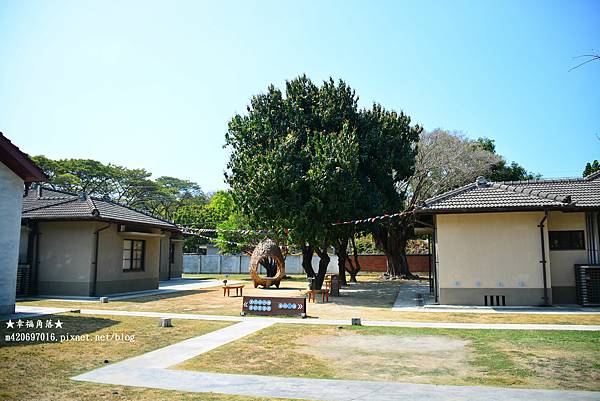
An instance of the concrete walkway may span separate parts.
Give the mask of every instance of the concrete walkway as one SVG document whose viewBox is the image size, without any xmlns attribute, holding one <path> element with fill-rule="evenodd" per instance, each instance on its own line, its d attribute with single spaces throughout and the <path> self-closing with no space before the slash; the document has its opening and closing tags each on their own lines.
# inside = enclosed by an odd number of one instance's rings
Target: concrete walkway
<svg viewBox="0 0 600 401">
<path fill-rule="evenodd" d="M 317 319 L 305 319 L 231 316 L 215 315 L 191 314 L 159 312 L 128 311 L 105 309 L 80 309 L 80 314 L 149 317 L 170 317 L 174 319 L 205 320 L 241 322 L 252 321 L 286 324 L 351 325 L 350 320 Z M 473 323 L 433 322 L 410 322 L 388 321 L 373 321 L 363 320 L 362 325 L 369 326 L 415 328 L 450 329 L 486 329 L 509 330 L 542 330 L 591 331 L 600 331 L 600 325 L 578 325 L 556 324 L 495 324 Z M 69 312 L 74 310 L 69 308 L 54 308 L 23 306 L 16 307 L 18 313 L 32 313 L 45 314 Z"/>
<path fill-rule="evenodd" d="M 160 281 L 158 289 L 132 292 L 113 294 L 108 297 L 110 301 L 118 301 L 148 296 L 168 294 L 183 291 L 190 291 L 207 288 L 217 287 L 224 284 L 221 280 L 208 279 L 206 280 L 184 279 L 173 279 L 166 281 Z M 99 297 L 67 296 L 36 296 L 16 299 L 17 301 L 24 300 L 39 300 L 63 302 L 73 301 L 94 303 L 99 301 Z M 227 284 L 237 284 L 243 281 L 230 280 Z"/>
<path fill-rule="evenodd" d="M 445 401 L 486 400 L 525 401 L 537 400 L 554 401 L 579 401 L 600 400 L 600 393 L 575 391 L 514 389 L 474 386 L 450 386 L 372 381 L 334 380 L 225 374 L 170 370 L 168 368 L 271 325 L 273 323 L 252 319 L 194 338 L 74 377 L 73 380 L 116 385 L 120 385 L 192 392 L 207 392 L 258 397 L 289 398 L 312 400 L 353 401 L 359 400 L 378 401 L 429 401 L 433 399 Z"/>
</svg>

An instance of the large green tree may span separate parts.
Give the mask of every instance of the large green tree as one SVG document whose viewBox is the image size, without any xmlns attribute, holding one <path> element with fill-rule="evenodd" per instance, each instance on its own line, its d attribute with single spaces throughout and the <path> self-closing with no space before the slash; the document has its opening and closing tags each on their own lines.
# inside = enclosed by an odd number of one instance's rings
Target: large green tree
<svg viewBox="0 0 600 401">
<path fill-rule="evenodd" d="M 333 226 L 332 222 L 367 216 L 377 213 L 395 213 L 404 207 L 404 197 L 396 188 L 411 175 L 416 150 L 415 145 L 421 128 L 410 126 L 410 118 L 375 105 L 369 110 L 358 110 L 356 93 L 342 81 L 334 82 L 331 78 L 318 87 L 304 75 L 286 83 L 285 93 L 271 86 L 266 93 L 254 96 L 245 114 L 233 116 L 225 141 L 231 152 L 226 178 L 237 204 L 251 226 L 266 228 L 277 234 L 289 228 L 288 242 L 302 250 L 304 269 L 308 276 L 314 277 L 316 286 L 320 287 L 329 262 L 328 249 L 334 245 L 339 256 L 346 257 L 348 241 L 354 234 L 354 229 L 343 226 Z M 318 271 L 314 270 L 311 262 L 314 252 L 320 257 Z M 377 233 L 382 238 L 387 238 L 388 233 Z"/>
<path fill-rule="evenodd" d="M 583 173 L 583 177 L 585 177 L 596 172 L 600 171 L 600 164 L 598 160 L 594 160 L 594 161 L 590 163 L 591 162 L 586 163 Z"/>
<path fill-rule="evenodd" d="M 168 220 L 173 220 L 178 210 L 185 206 L 190 208 L 194 206 L 200 207 L 206 203 L 206 198 L 199 185 L 193 182 L 172 177 L 160 177 L 153 180 L 150 172 L 142 168 L 132 169 L 112 164 L 104 164 L 98 161 L 89 159 L 65 159 L 53 160 L 43 156 L 34 156 L 34 161 L 40 166 L 50 179 L 49 185 L 55 189 L 75 193 L 84 192 L 92 196 L 105 198 L 147 211 Z"/>
<path fill-rule="evenodd" d="M 252 227 L 269 229 L 276 237 L 286 238 L 289 243 L 302 250 L 304 268 L 308 276 L 314 277 L 316 286 L 320 288 L 329 262 L 328 249 L 334 244 L 339 231 L 330 224 L 334 221 L 349 217 L 353 212 L 358 145 L 356 133 L 359 119 L 356 94 L 343 81 L 335 82 L 331 79 L 318 86 L 304 75 L 286 83 L 285 93 L 272 86 L 264 93 L 253 97 L 245 115 L 235 115 L 230 122 L 225 141 L 231 152 L 226 179 L 231 187 L 236 203 Z M 321 258 L 316 272 L 311 263 L 314 252 Z"/>
<path fill-rule="evenodd" d="M 515 161 L 508 163 L 503 157 L 499 156 L 499 160 L 494 164 L 491 167 L 486 177 L 492 181 L 516 181 L 540 178 L 540 175 L 527 171 L 525 168 Z M 475 145 L 480 148 L 489 152 L 494 155 L 498 155 L 496 149 L 495 140 L 486 137 L 482 137 L 475 140 Z"/>
</svg>

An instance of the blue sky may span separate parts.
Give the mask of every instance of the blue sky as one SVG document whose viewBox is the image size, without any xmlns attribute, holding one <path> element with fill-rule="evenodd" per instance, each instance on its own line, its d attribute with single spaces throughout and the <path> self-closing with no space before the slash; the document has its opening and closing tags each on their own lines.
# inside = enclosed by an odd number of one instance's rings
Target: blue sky
<svg viewBox="0 0 600 401">
<path fill-rule="evenodd" d="M 224 188 L 223 173 L 228 156 L 222 147 L 228 120 L 237 112 L 243 112 L 251 96 L 264 90 L 271 83 L 281 87 L 285 81 L 305 72 L 316 82 L 330 76 L 343 79 L 356 89 L 363 107 L 376 101 L 391 109 L 403 110 L 426 129 L 443 128 L 461 131 L 469 137 L 487 136 L 496 140 L 498 152 L 547 177 L 580 175 L 585 163 L 600 155 L 600 61 L 569 72 L 577 62 L 573 56 L 600 51 L 600 1 L 280 1 L 16 1 L 0 0 L 0 130 L 26 152 L 56 158 L 90 158 L 132 167 L 145 167 L 156 175 L 171 175 L 196 181 L 207 191 Z"/>
</svg>

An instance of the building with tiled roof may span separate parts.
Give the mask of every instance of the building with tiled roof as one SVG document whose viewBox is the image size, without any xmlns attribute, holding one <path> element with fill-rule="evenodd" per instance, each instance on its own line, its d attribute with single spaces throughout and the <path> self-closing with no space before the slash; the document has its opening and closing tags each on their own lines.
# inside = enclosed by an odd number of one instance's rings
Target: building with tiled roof
<svg viewBox="0 0 600 401">
<path fill-rule="evenodd" d="M 555 179 L 501 182 L 489 182 L 482 176 L 475 182 L 426 200 L 416 211 L 422 215 L 432 215 L 435 247 L 435 288 L 437 300 L 443 304 L 462 304 L 495 306 L 514 305 L 567 304 L 600 304 L 600 270 L 593 266 L 600 264 L 600 171 L 584 178 Z"/>
<path fill-rule="evenodd" d="M 158 288 L 159 281 L 181 276 L 183 262 L 181 233 L 173 223 L 116 202 L 86 195 L 69 193 L 40 186 L 28 192 L 23 201 L 21 239 L 19 250 L 19 280 L 17 284 L 17 294 L 97 296 L 154 289 Z"/>
<path fill-rule="evenodd" d="M 21 217 L 21 206 L 24 193 L 32 182 L 44 182 L 48 179 L 29 157 L 0 132 L 0 277 L 0 315 L 13 313 L 15 308 L 15 288 L 17 277 L 17 270 L 19 235 L 19 228 Z"/>
<path fill-rule="evenodd" d="M 149 214 L 112 201 L 82 194 L 75 194 L 51 189 L 40 186 L 34 191 L 29 191 L 27 196 L 23 200 L 23 210 L 22 215 L 23 219 L 42 220 L 83 220 L 110 221 L 118 223 L 125 223 L 138 224 L 173 231 L 178 231 L 177 225 Z"/>
</svg>

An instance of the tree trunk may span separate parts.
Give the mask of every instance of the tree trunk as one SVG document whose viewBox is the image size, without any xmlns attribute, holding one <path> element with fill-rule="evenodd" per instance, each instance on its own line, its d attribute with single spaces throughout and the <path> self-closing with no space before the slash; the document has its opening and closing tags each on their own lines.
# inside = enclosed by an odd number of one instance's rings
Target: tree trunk
<svg viewBox="0 0 600 401">
<path fill-rule="evenodd" d="M 402 273 L 401 270 L 401 259 L 399 243 L 399 238 L 397 229 L 391 226 L 381 229 L 376 238 L 384 252 L 386 256 L 387 266 L 387 270 L 386 274 L 390 277 L 400 277 Z"/>
<path fill-rule="evenodd" d="M 349 271 L 350 277 L 350 281 L 354 283 L 358 282 L 357 281 L 356 277 L 359 272 L 361 271 L 361 267 L 359 262 L 357 250 L 355 242 L 354 234 L 353 232 L 351 239 L 353 250 L 354 265 L 351 271 Z"/>
<path fill-rule="evenodd" d="M 266 259 L 264 259 L 259 262 L 265 269 L 266 271 L 267 277 L 275 277 L 277 273 L 277 265 L 274 259 L 270 258 Z"/>
<path fill-rule="evenodd" d="M 390 226 L 387 231 L 387 241 L 385 241 L 386 246 L 384 248 L 387 257 L 388 265 L 387 274 L 392 277 L 412 278 L 416 277 L 410 273 L 406 254 L 406 248 L 409 236 L 410 236 L 409 229 L 404 226 Z"/>
<path fill-rule="evenodd" d="M 321 289 L 324 281 L 330 259 L 330 258 L 327 252 L 327 246 L 322 250 L 318 248 L 315 248 L 315 251 L 320 258 L 319 263 L 319 267 L 314 283 L 314 289 Z"/>
<path fill-rule="evenodd" d="M 340 286 L 347 286 L 346 273 L 346 261 L 349 260 L 347 250 L 348 242 L 348 238 L 344 238 L 337 241 L 336 248 L 336 253 L 338 257 L 338 268 L 339 280 Z"/>
<path fill-rule="evenodd" d="M 308 245 L 303 245 L 302 248 L 302 266 L 304 270 L 306 273 L 307 277 L 315 277 L 315 273 L 313 268 L 312 265 L 312 257 L 314 253 L 312 246 Z"/>
</svg>

